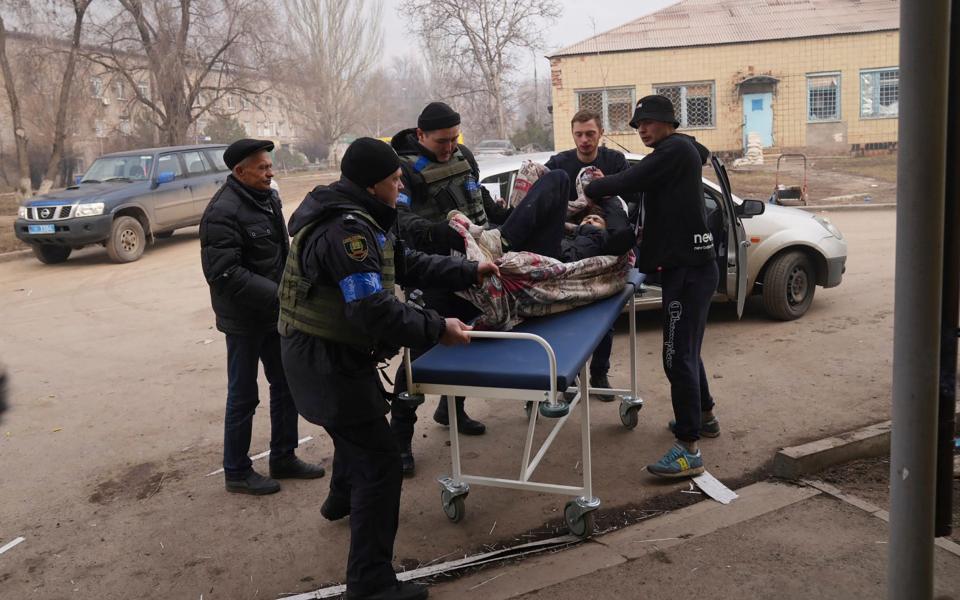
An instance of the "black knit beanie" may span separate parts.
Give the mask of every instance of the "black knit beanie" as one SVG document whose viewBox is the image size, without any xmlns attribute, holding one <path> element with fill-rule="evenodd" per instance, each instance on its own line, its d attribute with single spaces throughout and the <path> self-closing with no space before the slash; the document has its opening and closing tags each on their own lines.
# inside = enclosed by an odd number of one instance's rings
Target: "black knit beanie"
<svg viewBox="0 0 960 600">
<path fill-rule="evenodd" d="M 426 131 L 430 131 L 449 128 L 461 124 L 461 119 L 460 114 L 455 111 L 448 105 L 442 102 L 432 102 L 425 107 L 419 116 L 417 125 L 419 129 Z"/>
<path fill-rule="evenodd" d="M 400 161 L 398 156 L 391 146 L 384 142 L 373 138 L 361 137 L 352 142 L 344 153 L 341 162 L 341 173 L 343 177 L 364 188 L 369 187 L 385 179 L 395 172 L 400 166 Z"/>
</svg>

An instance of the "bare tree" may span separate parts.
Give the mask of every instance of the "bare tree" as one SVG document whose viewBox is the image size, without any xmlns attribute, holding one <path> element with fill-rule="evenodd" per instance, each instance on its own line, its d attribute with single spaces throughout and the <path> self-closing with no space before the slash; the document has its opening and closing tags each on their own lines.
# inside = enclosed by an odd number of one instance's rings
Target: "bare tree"
<svg viewBox="0 0 960 600">
<path fill-rule="evenodd" d="M 66 135 L 68 109 L 76 69 L 77 59 L 81 46 L 84 16 L 93 0 L 71 0 L 74 14 L 74 22 L 71 42 L 59 92 L 55 125 L 54 125 L 52 150 L 39 188 L 39 193 L 46 193 L 54 184 L 64 152 L 64 147 Z"/>
<path fill-rule="evenodd" d="M 147 108 L 161 135 L 161 142 L 170 145 L 185 143 L 189 129 L 197 120 L 220 105 L 222 99 L 229 94 L 255 101 L 257 96 L 264 91 L 263 79 L 255 75 L 257 69 L 268 61 L 271 19 L 266 19 L 262 0 L 116 0 L 120 8 L 96 26 L 93 49 L 88 52 L 88 58 L 127 82 L 132 90 L 136 101 Z"/>
<path fill-rule="evenodd" d="M 310 131 L 308 135 L 323 141 L 330 145 L 357 126 L 363 110 L 363 93 L 368 77 L 379 61 L 383 43 L 381 30 L 382 0 L 375 0 L 368 6 L 366 0 L 284 0 L 287 16 L 287 27 L 290 37 L 290 50 L 293 54 L 291 79 L 296 81 L 290 92 L 298 98 L 303 125 Z M 382 97 L 373 101 L 384 101 Z"/>
<path fill-rule="evenodd" d="M 28 138 L 23 123 L 23 116 L 16 87 L 16 82 L 7 52 L 7 26 L 2 14 L 0 14 L 0 64 L 11 112 L 11 117 L 15 141 L 17 165 L 17 194 L 21 197 L 27 196 L 31 193 L 32 187 L 30 176 L 28 149 Z"/>
<path fill-rule="evenodd" d="M 545 23 L 553 21 L 561 15 L 560 5 L 554 0 L 402 0 L 401 11 L 412 16 L 410 23 L 429 48 L 444 50 L 434 56 L 447 57 L 463 68 L 473 67 L 478 71 L 486 94 L 494 112 L 498 136 L 505 139 L 507 132 L 507 118 L 505 85 L 508 77 L 515 69 L 517 51 L 542 48 L 542 31 Z M 459 61 L 459 57 L 468 57 L 469 64 Z"/>
</svg>

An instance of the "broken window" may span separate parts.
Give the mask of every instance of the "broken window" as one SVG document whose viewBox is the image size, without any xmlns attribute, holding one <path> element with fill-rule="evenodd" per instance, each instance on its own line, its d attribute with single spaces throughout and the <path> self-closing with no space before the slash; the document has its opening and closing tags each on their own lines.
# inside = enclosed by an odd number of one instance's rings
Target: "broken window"
<svg viewBox="0 0 960 600">
<path fill-rule="evenodd" d="M 710 128 L 715 126 L 714 117 L 714 82 L 695 83 L 672 84 L 654 86 L 654 93 L 669 98 L 673 104 L 676 117 L 680 123 L 680 127 L 689 128 Z"/>
<path fill-rule="evenodd" d="M 826 73 L 822 74 L 807 75 L 808 105 L 808 122 L 825 121 L 835 121 L 840 119 L 840 73 Z"/>
<path fill-rule="evenodd" d="M 860 95 L 861 117 L 872 118 L 897 117 L 899 100 L 899 68 L 887 68 L 861 71 L 860 76 L 861 84 Z"/>
</svg>

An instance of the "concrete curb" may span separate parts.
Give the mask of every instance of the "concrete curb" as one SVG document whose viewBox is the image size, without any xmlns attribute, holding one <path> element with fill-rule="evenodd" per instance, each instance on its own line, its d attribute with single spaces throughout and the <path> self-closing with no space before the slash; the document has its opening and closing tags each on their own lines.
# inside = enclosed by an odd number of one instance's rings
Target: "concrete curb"
<svg viewBox="0 0 960 600">
<path fill-rule="evenodd" d="M 859 459 L 881 456 L 889 452 L 890 440 L 891 422 L 887 421 L 857 430 L 793 447 L 785 448 L 775 454 L 773 471 L 776 476 L 785 479 L 794 480 L 836 465 Z"/>
<path fill-rule="evenodd" d="M 3 253 L 0 253 L 0 263 L 9 262 L 25 258 L 33 255 L 32 250 L 20 250 Z"/>
<path fill-rule="evenodd" d="M 760 482 L 737 490 L 739 498 L 727 506 L 708 499 L 676 511 L 589 540 L 579 545 L 554 553 L 543 554 L 524 560 L 521 565 L 512 563 L 486 569 L 450 582 L 433 586 L 430 593 L 432 598 L 481 598 L 485 600 L 505 600 L 578 578 L 688 541 L 789 506 L 821 494 L 820 490 L 771 482 Z"/>
<path fill-rule="evenodd" d="M 894 203 L 866 203 L 862 204 L 845 204 L 823 205 L 812 205 L 793 207 L 809 212 L 832 211 L 848 211 L 871 210 L 895 210 L 897 205 Z"/>
</svg>

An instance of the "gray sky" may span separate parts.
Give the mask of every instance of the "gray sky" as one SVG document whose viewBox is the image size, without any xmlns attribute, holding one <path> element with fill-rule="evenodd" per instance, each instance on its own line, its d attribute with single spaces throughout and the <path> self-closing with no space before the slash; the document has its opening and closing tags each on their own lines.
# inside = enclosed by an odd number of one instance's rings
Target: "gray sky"
<svg viewBox="0 0 960 600">
<path fill-rule="evenodd" d="M 545 32 L 547 51 L 538 53 L 536 64 L 539 76 L 546 73 L 549 65 L 543 55 L 608 30 L 677 2 L 677 0 L 579 0 L 558 0 L 563 9 L 563 16 Z M 412 38 L 405 20 L 396 13 L 399 0 L 384 0 L 384 12 L 385 64 L 389 64 L 389 56 L 410 54 L 410 44 L 416 44 L 416 40 Z M 526 61 L 524 69 L 532 74 L 534 58 L 530 56 Z M 588 10 L 582 10 L 584 5 L 588 6 Z"/>
</svg>

